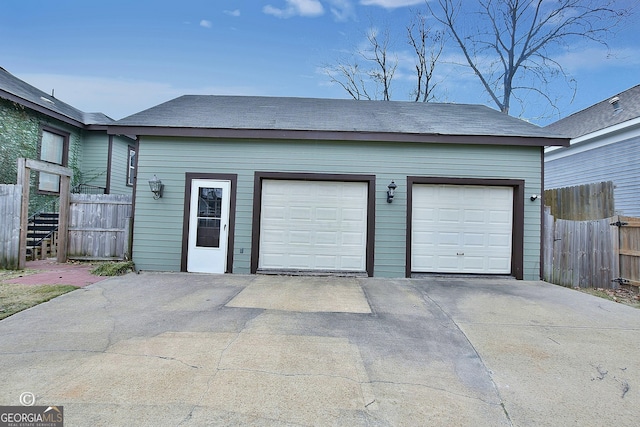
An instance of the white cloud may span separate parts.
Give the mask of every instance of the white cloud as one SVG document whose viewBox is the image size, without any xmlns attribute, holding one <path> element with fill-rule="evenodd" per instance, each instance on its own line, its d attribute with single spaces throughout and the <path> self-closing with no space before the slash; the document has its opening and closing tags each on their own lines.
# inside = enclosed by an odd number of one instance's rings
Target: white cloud
<svg viewBox="0 0 640 427">
<path fill-rule="evenodd" d="M 330 5 L 330 10 L 336 21 L 343 22 L 356 17 L 355 10 L 354 6 L 350 0 L 329 0 Z"/>
<path fill-rule="evenodd" d="M 286 0 L 287 6 L 281 9 L 270 5 L 264 6 L 263 11 L 266 14 L 272 15 L 281 18 L 289 18 L 295 16 L 312 17 L 319 16 L 324 14 L 324 9 L 319 0 Z"/>
<path fill-rule="evenodd" d="M 201 20 L 199 24 L 202 27 L 207 28 L 211 28 L 212 26 L 212 22 L 207 20 Z"/>
<path fill-rule="evenodd" d="M 224 10 L 224 13 L 227 15 L 235 17 L 239 17 L 241 14 L 240 10 L 238 9 L 234 9 L 236 10 Z"/>
<path fill-rule="evenodd" d="M 579 50 L 573 50 L 565 53 L 553 58 L 567 70 L 572 73 L 577 73 L 584 70 L 595 70 L 609 68 L 629 68 L 630 70 L 640 66 L 640 50 L 633 48 L 612 49 L 610 50 L 605 47 L 595 47 Z"/>
<path fill-rule="evenodd" d="M 360 0 L 360 4 L 366 6 L 378 6 L 382 7 L 386 9 L 392 9 L 420 4 L 424 3 L 424 0 Z"/>
</svg>

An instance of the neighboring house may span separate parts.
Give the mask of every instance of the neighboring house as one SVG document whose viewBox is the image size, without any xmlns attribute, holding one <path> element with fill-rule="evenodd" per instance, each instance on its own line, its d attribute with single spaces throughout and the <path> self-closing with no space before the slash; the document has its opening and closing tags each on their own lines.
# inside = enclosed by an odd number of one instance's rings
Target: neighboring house
<svg viewBox="0 0 640 427">
<path fill-rule="evenodd" d="M 640 84 L 619 94 L 549 125 L 545 129 L 551 132 L 563 134 L 571 138 L 569 147 L 550 147 L 545 152 L 545 189 L 552 189 L 613 180 L 614 188 L 616 214 L 640 217 Z"/>
<path fill-rule="evenodd" d="M 292 98 L 213 96 L 183 96 L 108 125 L 108 133 L 135 135 L 139 138 L 136 188 L 134 198 L 133 260 L 139 270 L 247 273 L 332 273 L 404 278 L 420 273 L 496 274 L 531 280 L 540 279 L 541 208 L 539 195 L 542 190 L 543 147 L 568 145 L 567 138 L 483 106 L 447 104 Z M 154 196 L 147 181 L 161 180 L 164 193 Z M 387 193 L 395 186 L 393 199 Z"/>
<path fill-rule="evenodd" d="M 34 87 L 19 79 L 0 67 L 0 163 L 1 168 L 0 183 L 16 183 L 16 158 L 23 157 L 59 164 L 71 168 L 74 174 L 72 182 L 73 191 L 112 194 L 131 194 L 135 175 L 132 165 L 135 159 L 135 140 L 125 136 L 106 134 L 107 125 L 114 120 L 101 113 L 85 113 Z M 59 192 L 59 177 L 43 173 L 32 174 L 33 187 L 31 194 L 40 201 Z"/>
</svg>

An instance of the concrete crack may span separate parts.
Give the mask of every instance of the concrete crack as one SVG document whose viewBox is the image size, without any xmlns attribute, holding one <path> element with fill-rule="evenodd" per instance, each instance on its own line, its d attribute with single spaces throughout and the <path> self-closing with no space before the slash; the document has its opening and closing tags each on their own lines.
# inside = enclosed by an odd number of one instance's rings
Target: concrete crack
<svg viewBox="0 0 640 427">
<path fill-rule="evenodd" d="M 506 408 L 504 400 L 501 395 L 498 387 L 493 378 L 492 372 L 488 368 L 480 354 L 474 345 L 466 334 L 449 313 L 444 310 L 434 299 L 424 292 L 420 291 L 424 298 L 425 298 L 439 309 L 441 313 L 449 319 L 449 320 L 462 335 L 471 348 L 483 367 L 491 383 L 495 393 L 499 401 L 506 419 L 509 425 L 514 426 Z"/>
</svg>

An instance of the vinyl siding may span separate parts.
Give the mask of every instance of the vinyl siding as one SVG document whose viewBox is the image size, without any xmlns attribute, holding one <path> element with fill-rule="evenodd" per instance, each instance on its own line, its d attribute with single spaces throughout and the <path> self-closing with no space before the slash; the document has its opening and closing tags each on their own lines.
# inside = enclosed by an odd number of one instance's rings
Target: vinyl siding
<svg viewBox="0 0 640 427">
<path fill-rule="evenodd" d="M 128 147 L 131 146 L 135 147 L 135 141 L 125 137 L 114 135 L 113 140 L 111 166 L 110 189 L 110 194 L 131 194 L 133 187 L 126 185 L 127 181 L 128 157 Z"/>
<path fill-rule="evenodd" d="M 640 199 L 637 194 L 640 187 L 640 138 L 633 138 L 585 151 L 558 159 L 545 162 L 545 187 L 548 189 L 566 187 L 605 181 L 613 181 L 614 185 L 615 207 L 617 213 L 622 215 L 640 217 Z"/>
<path fill-rule="evenodd" d="M 83 148 L 82 161 L 79 166 L 81 174 L 77 180 L 77 184 L 84 184 L 93 185 L 101 187 L 106 187 L 107 162 L 108 154 L 108 137 L 105 131 L 85 131 L 83 134 Z"/>
<path fill-rule="evenodd" d="M 136 208 L 133 255 L 137 268 L 143 270 L 180 271 L 185 179 L 185 172 L 238 174 L 234 259 L 233 273 L 250 273 L 254 171 L 327 173 L 376 175 L 376 205 L 375 262 L 374 275 L 382 277 L 403 277 L 405 268 L 406 232 L 407 176 L 427 176 L 520 179 L 525 180 L 525 195 L 540 193 L 541 147 L 508 147 L 500 146 L 387 143 L 288 141 L 226 141 L 189 138 L 153 138 L 143 137 L 140 143 Z M 539 279 L 540 241 L 540 201 L 525 203 L 524 279 L 535 280 Z M 163 199 L 154 200 L 146 182 L 155 174 L 165 183 Z M 393 203 L 386 203 L 387 186 L 393 179 L 398 186 Z"/>
</svg>

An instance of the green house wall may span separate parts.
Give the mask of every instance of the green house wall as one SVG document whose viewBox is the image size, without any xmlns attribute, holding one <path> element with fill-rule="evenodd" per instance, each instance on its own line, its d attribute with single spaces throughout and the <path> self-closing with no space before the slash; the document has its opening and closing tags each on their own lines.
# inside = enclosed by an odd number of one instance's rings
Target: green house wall
<svg viewBox="0 0 640 427">
<path fill-rule="evenodd" d="M 71 185 L 88 184 L 106 188 L 109 147 L 109 137 L 105 130 L 88 130 L 77 127 L 35 111 L 8 100 L 0 99 L 0 183 L 7 184 L 17 183 L 17 159 L 21 157 L 39 160 L 39 143 L 41 139 L 43 125 L 69 134 L 68 166 L 74 173 Z M 110 194 L 132 194 L 132 187 L 126 185 L 128 154 L 128 145 L 135 146 L 135 140 L 114 134 L 112 148 L 110 190 Z M 30 212 L 44 209 L 57 200 L 57 196 L 38 194 L 36 173 L 31 173 L 31 189 Z"/>
<path fill-rule="evenodd" d="M 524 241 L 524 280 L 537 280 L 540 276 L 540 236 L 541 214 L 539 201 L 527 203 L 529 195 L 541 193 L 541 147 L 449 144 L 337 142 L 317 141 L 281 141 L 219 140 L 196 138 L 142 137 L 139 146 L 133 252 L 133 260 L 139 270 L 179 271 L 181 263 L 185 178 L 186 172 L 203 173 L 237 174 L 237 201 L 235 224 L 233 273 L 250 273 L 254 171 L 376 175 L 375 222 L 375 252 L 374 277 L 405 277 L 407 176 L 513 179 L 525 180 Z M 165 184 L 162 199 L 154 200 L 146 182 L 156 174 Z M 393 179 L 398 186 L 393 203 L 386 203 L 387 186 Z"/>
<path fill-rule="evenodd" d="M 103 131 L 85 131 L 83 141 L 83 157 L 81 165 L 81 178 L 82 183 L 105 188 L 108 188 L 110 194 L 132 194 L 132 187 L 127 185 L 128 149 L 129 146 L 135 146 L 135 141 L 126 137 L 116 135 L 112 136 L 111 161 L 111 165 L 110 176 L 108 177 L 109 136 Z"/>
<path fill-rule="evenodd" d="M 122 136 L 114 135 L 112 141 L 112 145 L 110 185 L 110 194 L 131 194 L 133 189 L 132 186 L 127 185 L 128 158 L 129 152 L 129 146 L 135 147 L 135 140 Z"/>
</svg>

